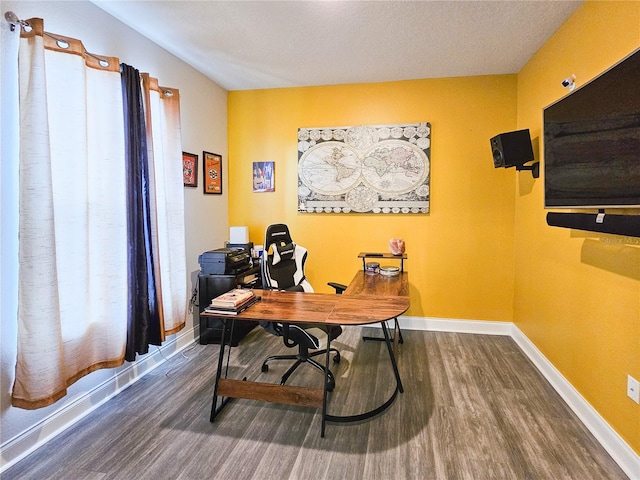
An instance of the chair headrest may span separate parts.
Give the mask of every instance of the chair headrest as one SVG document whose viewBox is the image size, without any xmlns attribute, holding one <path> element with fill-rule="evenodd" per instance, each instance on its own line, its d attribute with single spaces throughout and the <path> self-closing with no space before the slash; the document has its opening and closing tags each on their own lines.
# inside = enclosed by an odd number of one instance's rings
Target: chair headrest
<svg viewBox="0 0 640 480">
<path fill-rule="evenodd" d="M 264 244 L 266 247 L 271 245 L 275 243 L 278 245 L 291 243 L 292 239 L 287 225 L 283 224 L 272 224 L 267 227 L 265 234 L 265 239 Z"/>
</svg>

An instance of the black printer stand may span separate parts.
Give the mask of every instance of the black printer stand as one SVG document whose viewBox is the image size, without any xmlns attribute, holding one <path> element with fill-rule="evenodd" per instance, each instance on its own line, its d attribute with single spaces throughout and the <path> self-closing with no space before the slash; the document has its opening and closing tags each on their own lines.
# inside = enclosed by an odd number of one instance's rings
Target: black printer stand
<svg viewBox="0 0 640 480">
<path fill-rule="evenodd" d="M 239 286 L 243 288 L 262 288 L 260 264 L 256 264 L 249 269 L 235 275 L 217 274 L 199 274 L 198 278 L 199 306 L 198 311 L 201 312 L 210 304 L 211 300 L 219 295 Z M 220 343 L 223 328 L 221 320 L 207 318 L 199 315 L 200 344 Z M 236 320 L 231 337 L 228 331 L 226 341 L 232 346 L 237 346 L 240 340 L 250 332 L 258 324 L 248 321 Z"/>
</svg>

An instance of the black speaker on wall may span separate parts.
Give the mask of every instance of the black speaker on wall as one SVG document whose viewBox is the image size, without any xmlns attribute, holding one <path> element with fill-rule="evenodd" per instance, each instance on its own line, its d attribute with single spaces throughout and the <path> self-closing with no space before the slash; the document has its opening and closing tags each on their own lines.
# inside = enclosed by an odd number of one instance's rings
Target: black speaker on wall
<svg viewBox="0 0 640 480">
<path fill-rule="evenodd" d="M 521 166 L 530 161 L 534 160 L 532 144 L 529 129 L 524 129 L 500 134 L 490 139 L 494 163 L 494 168 Z"/>
</svg>

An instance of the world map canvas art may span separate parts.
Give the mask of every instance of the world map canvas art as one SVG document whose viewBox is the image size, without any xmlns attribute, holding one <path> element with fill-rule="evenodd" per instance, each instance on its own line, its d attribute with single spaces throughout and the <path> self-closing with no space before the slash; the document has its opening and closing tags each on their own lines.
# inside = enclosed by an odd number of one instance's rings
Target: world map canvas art
<svg viewBox="0 0 640 480">
<path fill-rule="evenodd" d="M 298 129 L 298 211 L 308 213 L 382 213 L 393 214 L 428 213 L 430 197 L 430 122 L 374 126 L 357 126 Z"/>
</svg>

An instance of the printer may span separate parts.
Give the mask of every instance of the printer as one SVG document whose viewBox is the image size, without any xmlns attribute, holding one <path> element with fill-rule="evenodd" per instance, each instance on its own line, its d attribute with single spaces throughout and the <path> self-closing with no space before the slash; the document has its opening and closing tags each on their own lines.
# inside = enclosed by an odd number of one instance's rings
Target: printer
<svg viewBox="0 0 640 480">
<path fill-rule="evenodd" d="M 226 275 L 235 275 L 251 268 L 251 255 L 249 249 L 241 248 L 232 248 L 220 248 L 202 253 L 198 258 L 201 270 L 201 274 Z"/>
</svg>

